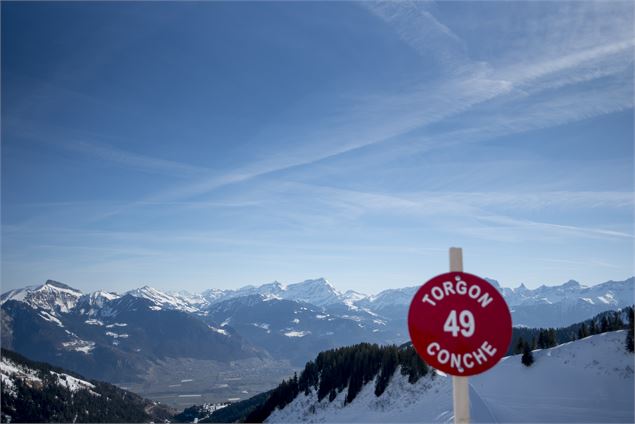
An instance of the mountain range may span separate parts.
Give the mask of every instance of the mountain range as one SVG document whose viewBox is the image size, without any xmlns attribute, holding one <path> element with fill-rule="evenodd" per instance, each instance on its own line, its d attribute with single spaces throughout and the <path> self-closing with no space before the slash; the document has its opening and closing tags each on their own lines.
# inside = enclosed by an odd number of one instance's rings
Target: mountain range
<svg viewBox="0 0 635 424">
<path fill-rule="evenodd" d="M 163 307 L 191 312 L 204 312 L 214 305 L 230 299 L 259 295 L 266 299 L 278 299 L 309 303 L 315 306 L 338 311 L 345 315 L 371 314 L 382 318 L 397 319 L 405 317 L 407 309 L 415 293 L 420 286 L 416 285 L 397 289 L 388 289 L 373 295 L 368 295 L 350 290 L 345 292 L 340 291 L 323 277 L 304 281 L 299 283 L 284 285 L 276 281 L 258 286 L 249 285 L 235 290 L 210 289 L 198 294 L 191 294 L 185 291 L 165 293 L 146 286 L 127 293 L 146 298 Z M 542 285 L 534 289 L 529 289 L 523 284 L 515 288 L 503 287 L 498 281 L 487 278 L 487 281 L 498 289 L 509 305 L 515 325 L 533 327 L 555 327 L 569 325 L 606 310 L 616 309 L 632 305 L 634 300 L 634 277 L 621 281 L 611 281 L 589 286 L 570 280 L 562 284 L 552 286 Z"/>
<path fill-rule="evenodd" d="M 264 385 L 273 384 L 302 365 L 319 351 L 360 342 L 401 344 L 409 339 L 406 327 L 407 308 L 418 286 L 386 290 L 374 295 L 340 291 L 326 280 L 321 278 L 285 285 L 277 282 L 231 290 L 211 289 L 194 294 L 183 291 L 167 292 L 145 286 L 120 294 L 103 291 L 84 293 L 65 284 L 50 280 L 41 285 L 8 291 L 0 297 L 2 346 L 34 359 L 70 369 L 88 377 L 135 387 L 141 394 L 150 395 L 149 387 L 161 380 L 161 395 L 167 401 L 172 401 L 201 392 L 202 401 L 216 402 L 244 397 L 245 386 L 237 383 L 252 378 Z M 500 291 L 508 303 L 516 326 L 541 327 L 560 327 L 589 318 L 602 311 L 619 309 L 633 304 L 634 277 L 623 281 L 611 281 L 588 287 L 574 281 L 555 286 L 504 288 L 494 280 L 487 280 Z M 182 383 L 202 376 L 192 371 L 192 360 L 211 374 L 205 377 L 217 385 L 217 389 Z M 221 372 L 231 363 L 235 370 L 248 369 L 253 371 L 228 377 Z M 169 375 L 174 381 L 161 379 Z"/>
</svg>

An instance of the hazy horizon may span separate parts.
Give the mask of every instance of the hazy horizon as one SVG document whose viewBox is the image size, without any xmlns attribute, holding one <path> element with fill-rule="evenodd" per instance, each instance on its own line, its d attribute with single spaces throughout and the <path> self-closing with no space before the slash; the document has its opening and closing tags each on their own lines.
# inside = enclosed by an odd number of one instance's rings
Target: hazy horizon
<svg viewBox="0 0 635 424">
<path fill-rule="evenodd" d="M 259 2 L 255 3 L 193 2 L 28 2 L 2 3 L 2 291 L 55 279 L 88 292 L 100 288 L 119 292 L 144 285 L 197 292 L 211 287 L 232 288 L 269 281 L 296 282 L 322 275 L 340 289 L 370 293 L 417 284 L 448 270 L 448 247 L 462 246 L 467 272 L 496 279 L 506 286 L 557 284 L 573 279 L 587 285 L 634 276 L 633 55 L 635 36 L 632 2 Z"/>
</svg>

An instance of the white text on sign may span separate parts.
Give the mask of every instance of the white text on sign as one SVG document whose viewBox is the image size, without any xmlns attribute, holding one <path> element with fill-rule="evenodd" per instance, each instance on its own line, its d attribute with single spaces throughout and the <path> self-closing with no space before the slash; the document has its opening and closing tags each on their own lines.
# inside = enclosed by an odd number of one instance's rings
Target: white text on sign
<svg viewBox="0 0 635 424">
<path fill-rule="evenodd" d="M 455 310 L 451 310 L 444 324 L 443 330 L 452 334 L 453 337 L 457 337 L 459 333 L 465 337 L 471 337 L 475 331 L 475 323 L 474 316 L 470 310 L 462 310 L 458 316 L 458 324 L 457 321 L 457 314 Z"/>
<path fill-rule="evenodd" d="M 443 288 L 436 286 L 430 290 L 430 294 L 426 294 L 422 297 L 422 301 L 436 307 L 437 301 L 442 301 L 444 297 L 454 294 L 465 296 L 466 295 L 475 300 L 484 308 L 488 306 L 494 299 L 487 293 L 482 291 L 478 285 L 474 285 L 468 286 L 465 281 L 461 280 L 459 276 L 455 276 L 455 281 L 450 280 L 446 281 L 441 284 Z"/>
<path fill-rule="evenodd" d="M 447 349 L 443 349 L 439 343 L 435 342 L 430 343 L 427 348 L 427 353 L 432 356 L 436 356 L 437 360 L 442 364 L 450 363 L 450 366 L 455 369 L 461 374 L 465 372 L 465 368 L 471 369 L 474 365 L 475 361 L 479 364 L 483 364 L 496 354 L 497 350 L 491 344 L 486 341 L 484 341 L 480 347 L 475 351 L 462 354 L 450 353 Z"/>
</svg>

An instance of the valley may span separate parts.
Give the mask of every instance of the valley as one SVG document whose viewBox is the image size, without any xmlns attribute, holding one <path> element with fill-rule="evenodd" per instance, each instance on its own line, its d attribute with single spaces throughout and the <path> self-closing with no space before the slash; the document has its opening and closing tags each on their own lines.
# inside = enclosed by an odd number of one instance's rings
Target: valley
<svg viewBox="0 0 635 424">
<path fill-rule="evenodd" d="M 287 361 L 277 361 L 270 359 L 263 359 L 253 358 L 241 360 L 224 362 L 186 358 L 167 358 L 152 363 L 145 374 L 141 374 L 141 382 L 137 381 L 129 382 L 122 381 L 115 384 L 151 399 L 181 410 L 194 404 L 232 402 L 247 399 L 258 393 L 269 390 L 276 385 L 283 379 L 291 376 L 296 369 Z"/>
</svg>

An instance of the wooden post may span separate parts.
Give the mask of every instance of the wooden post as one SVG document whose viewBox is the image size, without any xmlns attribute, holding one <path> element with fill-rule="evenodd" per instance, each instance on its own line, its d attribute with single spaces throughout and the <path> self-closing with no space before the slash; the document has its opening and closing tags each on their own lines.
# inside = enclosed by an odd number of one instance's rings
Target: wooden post
<svg viewBox="0 0 635 424">
<path fill-rule="evenodd" d="M 468 424 L 470 420 L 469 390 L 468 377 L 452 376 L 453 386 L 453 398 L 454 420 L 455 424 Z M 449 251 L 450 267 L 450 272 L 463 272 L 463 267 L 462 248 L 451 247 Z"/>
</svg>

